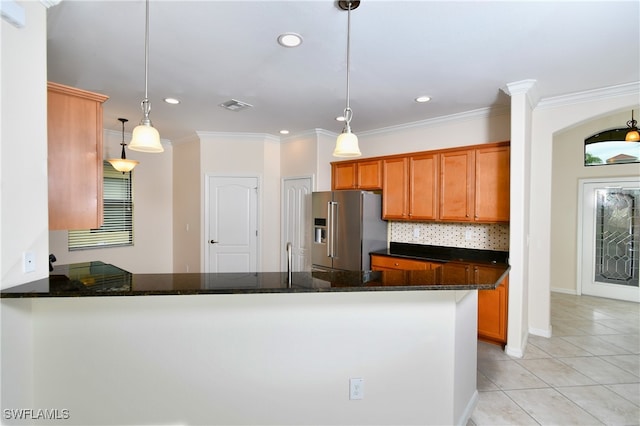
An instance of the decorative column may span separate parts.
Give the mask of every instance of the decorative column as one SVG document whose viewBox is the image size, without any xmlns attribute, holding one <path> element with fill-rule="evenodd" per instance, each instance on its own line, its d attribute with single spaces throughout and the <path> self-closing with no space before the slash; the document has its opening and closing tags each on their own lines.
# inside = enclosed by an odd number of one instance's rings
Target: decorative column
<svg viewBox="0 0 640 426">
<path fill-rule="evenodd" d="M 511 199 L 510 226 L 509 262 L 511 266 L 510 276 L 508 330 L 507 344 L 505 350 L 507 354 L 518 357 L 523 357 L 528 333 L 528 301 L 529 284 L 528 280 L 530 191 L 531 159 L 531 134 L 533 110 L 539 101 L 535 88 L 537 80 L 524 80 L 507 84 L 503 91 L 511 96 L 511 155 L 510 180 L 511 184 L 510 195 Z"/>
</svg>

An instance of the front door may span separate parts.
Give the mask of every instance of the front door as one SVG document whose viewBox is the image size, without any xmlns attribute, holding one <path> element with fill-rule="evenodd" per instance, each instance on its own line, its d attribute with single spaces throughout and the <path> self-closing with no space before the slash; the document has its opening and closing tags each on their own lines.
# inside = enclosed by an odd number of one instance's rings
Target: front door
<svg viewBox="0 0 640 426">
<path fill-rule="evenodd" d="M 640 181 L 636 178 L 628 179 L 618 178 L 614 180 L 580 180 L 581 195 L 582 243 L 581 242 L 580 271 L 581 289 L 583 294 L 640 302 L 639 270 L 640 240 Z"/>
<path fill-rule="evenodd" d="M 257 211 L 258 177 L 242 177 L 208 176 L 207 181 L 208 209 L 205 227 L 205 251 L 206 261 L 205 272 L 257 272 L 257 249 L 258 245 L 257 224 L 258 215 Z"/>
</svg>

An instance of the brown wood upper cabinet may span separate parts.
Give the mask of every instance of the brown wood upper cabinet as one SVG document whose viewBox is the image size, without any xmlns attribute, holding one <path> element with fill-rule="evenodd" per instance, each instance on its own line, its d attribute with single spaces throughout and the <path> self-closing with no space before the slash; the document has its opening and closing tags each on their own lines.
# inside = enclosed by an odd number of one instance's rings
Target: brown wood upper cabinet
<svg viewBox="0 0 640 426">
<path fill-rule="evenodd" d="M 430 153 L 424 153 L 403 157 L 388 158 L 383 160 L 383 219 L 433 220 L 437 218 L 438 206 L 438 154 Z"/>
<path fill-rule="evenodd" d="M 338 190 L 358 189 L 367 190 L 378 190 L 382 189 L 382 160 L 356 160 L 354 161 L 344 161 L 331 163 L 332 167 L 332 190 Z"/>
<path fill-rule="evenodd" d="M 49 230 L 84 229 L 98 228 L 103 222 L 103 184 L 102 180 L 103 162 L 103 114 L 102 105 L 109 97 L 60 84 L 49 82 L 48 87 L 48 182 L 49 208 Z"/>
<path fill-rule="evenodd" d="M 355 189 L 382 190 L 382 219 L 391 220 L 438 221 L 447 222 L 479 222 L 492 223 L 509 221 L 510 159 L 509 141 L 450 149 L 403 154 L 357 160 L 342 161 L 332 163 L 332 190 Z"/>
<path fill-rule="evenodd" d="M 439 219 L 443 221 L 470 222 L 509 222 L 510 154 L 509 146 L 505 144 L 493 144 L 489 146 L 447 151 L 440 154 L 440 192 Z"/>
<path fill-rule="evenodd" d="M 458 221 L 468 221 L 473 220 L 474 181 L 474 150 L 461 150 L 459 151 L 453 151 L 440 154 L 440 188 L 439 219 L 443 220 Z"/>
<path fill-rule="evenodd" d="M 485 222 L 508 222 L 510 218 L 510 147 L 505 145 L 482 148 L 476 148 L 475 153 L 475 213 L 474 220 Z"/>
</svg>

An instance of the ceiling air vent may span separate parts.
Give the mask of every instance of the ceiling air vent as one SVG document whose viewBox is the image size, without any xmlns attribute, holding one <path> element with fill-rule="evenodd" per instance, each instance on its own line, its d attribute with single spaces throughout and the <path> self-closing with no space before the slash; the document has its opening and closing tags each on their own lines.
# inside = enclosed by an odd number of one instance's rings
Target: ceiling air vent
<svg viewBox="0 0 640 426">
<path fill-rule="evenodd" d="M 253 105 L 240 101 L 233 99 L 230 100 L 222 103 L 219 106 L 231 111 L 235 111 L 236 112 L 244 110 L 253 107 Z"/>
</svg>

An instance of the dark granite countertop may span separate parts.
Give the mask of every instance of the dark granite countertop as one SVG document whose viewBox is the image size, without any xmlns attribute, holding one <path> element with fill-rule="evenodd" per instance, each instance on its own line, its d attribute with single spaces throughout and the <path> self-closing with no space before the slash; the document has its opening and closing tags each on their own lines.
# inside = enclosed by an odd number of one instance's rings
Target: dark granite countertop
<svg viewBox="0 0 640 426">
<path fill-rule="evenodd" d="M 371 253 L 379 255 L 422 260 L 437 262 L 457 262 L 483 264 L 507 264 L 509 253 L 506 251 L 499 251 L 451 247 L 391 242 L 389 248 Z"/>
<path fill-rule="evenodd" d="M 508 264 L 485 259 L 465 260 L 457 257 L 447 263 L 445 258 L 435 259 L 445 262 L 440 267 L 425 271 L 371 271 L 293 272 L 290 281 L 287 272 L 231 273 L 179 273 L 157 274 L 133 274 L 115 266 L 101 262 L 90 262 L 56 266 L 49 277 L 0 291 L 1 298 L 40 297 L 77 297 L 209 294 L 292 293 L 329 292 L 466 290 L 495 289 L 509 272 Z M 393 247 L 381 254 L 397 256 L 397 247 Z M 468 272 L 479 267 L 483 267 L 482 274 Z M 425 259 L 414 254 L 404 256 Z"/>
</svg>

